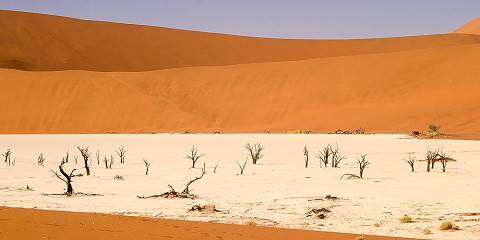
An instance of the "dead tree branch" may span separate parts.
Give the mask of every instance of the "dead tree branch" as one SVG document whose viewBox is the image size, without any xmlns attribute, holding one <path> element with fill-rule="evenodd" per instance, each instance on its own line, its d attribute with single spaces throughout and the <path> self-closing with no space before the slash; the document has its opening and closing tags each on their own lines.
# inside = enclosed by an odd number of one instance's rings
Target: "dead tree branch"
<svg viewBox="0 0 480 240">
<path fill-rule="evenodd" d="M 351 174 L 345 174 L 341 176 L 341 179 L 343 179 L 343 177 L 346 177 L 346 179 L 363 179 L 363 175 L 365 168 L 369 165 L 371 163 L 366 160 L 366 154 L 363 155 L 361 155 L 360 158 L 357 158 L 357 162 L 359 167 L 359 175 Z"/>
<path fill-rule="evenodd" d="M 308 168 L 309 160 L 309 149 L 308 151 L 306 144 L 304 148 L 304 152 L 303 155 L 304 153 L 305 163 L 305 168 Z"/>
<path fill-rule="evenodd" d="M 80 152 L 84 160 L 84 168 L 85 166 L 87 176 L 91 175 L 90 174 L 89 162 L 88 161 L 91 155 L 88 151 L 88 147 L 84 148 L 82 148 L 79 146 L 77 146 L 77 148 Z"/>
<path fill-rule="evenodd" d="M 45 158 L 43 154 L 44 153 L 40 153 L 37 159 L 37 165 L 42 166 L 44 166 Z"/>
<path fill-rule="evenodd" d="M 143 159 L 144 165 L 145 163 L 146 170 L 145 175 L 148 175 L 149 171 L 149 169 L 151 162 L 150 162 L 145 159 Z"/>
<path fill-rule="evenodd" d="M 337 144 L 335 149 L 331 147 L 330 148 L 332 163 L 332 167 L 334 168 L 338 168 L 338 166 L 343 159 L 344 161 L 345 157 L 339 152 L 338 145 L 339 144 Z"/>
<path fill-rule="evenodd" d="M 72 179 L 75 175 L 74 176 L 74 171 L 76 171 L 76 169 L 74 169 L 68 174 L 64 171 L 63 166 L 66 162 L 65 163 L 66 158 L 63 158 L 59 166 L 59 168 L 61 175 L 54 171 L 50 171 L 53 173 L 54 173 L 57 178 L 61 180 L 67 185 L 67 189 L 65 193 L 68 196 L 70 196 L 75 193 L 74 192 L 72 185 Z M 68 154 L 67 157 L 68 159 Z"/>
<path fill-rule="evenodd" d="M 155 198 L 189 198 L 191 199 L 196 198 L 196 195 L 190 193 L 190 189 L 189 188 L 191 184 L 198 180 L 202 179 L 206 172 L 205 167 L 205 163 L 203 169 L 202 167 L 202 172 L 201 176 L 197 177 L 194 179 L 189 181 L 182 192 L 178 192 L 170 185 L 168 185 L 168 186 L 170 190 L 169 191 L 158 195 L 142 196 L 138 196 L 136 197 L 142 199 Z"/>
<path fill-rule="evenodd" d="M 194 146 L 192 146 L 191 150 L 190 148 L 190 152 L 191 153 L 187 154 L 186 158 L 191 160 L 192 162 L 192 167 L 190 168 L 195 168 L 195 165 L 199 158 L 205 155 L 203 154 L 198 154 L 198 149 Z"/>
<path fill-rule="evenodd" d="M 264 147 L 260 144 L 262 143 L 257 142 L 256 144 L 252 145 L 249 144 L 251 143 L 247 143 L 245 146 L 252 160 L 253 164 L 257 164 L 258 160 L 264 156 L 260 153 L 264 150 Z"/>
<path fill-rule="evenodd" d="M 127 150 L 126 151 L 122 145 L 116 152 L 120 159 L 120 163 L 122 164 L 125 163 L 126 154 Z"/>
<path fill-rule="evenodd" d="M 320 162 L 320 167 L 322 167 L 322 163 L 324 164 L 324 168 L 325 166 L 326 168 L 329 161 L 329 158 L 332 152 L 331 151 L 331 147 L 332 146 L 328 145 L 327 146 L 323 148 L 321 152 L 318 153 L 316 157 L 319 158 Z"/>
<path fill-rule="evenodd" d="M 414 153 L 410 152 L 408 154 L 408 158 L 406 161 L 405 159 L 403 160 L 409 164 L 411 168 L 411 172 L 414 172 L 415 170 L 415 156 L 412 156 L 412 154 Z"/>
<path fill-rule="evenodd" d="M 12 151 L 9 149 L 7 149 L 2 155 L 4 158 L 5 163 L 8 163 L 8 166 L 11 166 L 11 157 Z"/>
<path fill-rule="evenodd" d="M 243 175 L 244 173 L 245 168 L 247 163 L 247 160 L 245 160 L 245 161 L 242 166 L 237 160 L 237 163 L 239 167 L 240 171 L 240 175 Z"/>
</svg>

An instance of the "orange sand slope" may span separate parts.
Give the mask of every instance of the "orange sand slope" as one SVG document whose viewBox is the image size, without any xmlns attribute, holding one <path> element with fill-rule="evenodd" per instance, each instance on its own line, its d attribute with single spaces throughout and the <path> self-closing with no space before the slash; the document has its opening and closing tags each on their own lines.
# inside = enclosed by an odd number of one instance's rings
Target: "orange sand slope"
<svg viewBox="0 0 480 240">
<path fill-rule="evenodd" d="M 28 209 L 6 208 L 0 207 L 0 240 L 20 239 L 27 240 L 31 239 L 70 240 L 103 239 L 103 240 L 112 239 L 120 240 L 125 239 L 158 239 L 201 240 L 213 239 L 250 240 L 281 240 L 286 239 L 323 240 L 354 240 L 358 235 L 321 232 L 271 228 L 264 227 L 182 221 L 178 220 L 165 220 L 146 218 L 118 216 L 99 214 L 62 212 Z M 401 240 L 405 238 L 372 236 L 366 236 L 368 240 Z"/>
<path fill-rule="evenodd" d="M 417 129 L 423 129 L 430 123 L 440 124 L 448 133 L 480 138 L 480 107 L 479 80 L 480 44 L 400 52 L 315 59 L 298 61 L 207 67 L 184 68 L 132 73 L 107 73 L 82 71 L 30 72 L 0 69 L 0 85 L 4 89 L 15 89 L 0 94 L 0 102 L 7 103 L 1 108 L 6 114 L 0 120 L 0 133 L 70 133 L 135 132 L 206 131 L 239 132 L 284 131 L 299 129 L 330 131 L 341 129 L 363 128 L 373 132 L 407 132 Z"/>
<path fill-rule="evenodd" d="M 477 17 L 477 18 L 461 27 L 456 30 L 455 29 L 455 33 L 475 34 L 476 34 L 480 35 L 480 17 Z"/>
<path fill-rule="evenodd" d="M 122 71 L 140 71 L 193 66 L 212 66 L 248 63 L 299 60 L 312 58 L 340 56 L 421 49 L 436 47 L 480 43 L 480 35 L 451 34 L 379 39 L 353 40 L 294 40 L 255 38 L 180 30 L 156 27 L 121 24 L 80 20 L 62 17 L 0 10 L 0 68 L 42 71 L 57 70 Z"/>
<path fill-rule="evenodd" d="M 339 129 L 353 129 L 362 128 L 370 132 L 405 132 L 424 129 L 430 123 L 438 124 L 455 137 L 480 139 L 480 97 L 479 90 L 480 35 L 468 34 L 451 34 L 411 37 L 357 40 L 288 40 L 245 37 L 132 25 L 89 21 L 37 14 L 0 11 L 0 86 L 3 90 L 0 99 L 4 113 L 0 119 L 0 133 L 63 133 L 202 132 L 283 132 L 293 130 L 309 130 L 329 132 Z M 37 70 L 33 71 L 20 71 L 12 69 Z"/>
</svg>

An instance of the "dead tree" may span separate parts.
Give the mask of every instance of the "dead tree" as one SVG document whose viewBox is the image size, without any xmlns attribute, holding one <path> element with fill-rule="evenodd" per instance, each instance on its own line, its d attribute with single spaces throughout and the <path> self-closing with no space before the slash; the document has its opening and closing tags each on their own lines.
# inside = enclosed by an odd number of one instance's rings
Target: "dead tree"
<svg viewBox="0 0 480 240">
<path fill-rule="evenodd" d="M 403 161 L 407 162 L 410 166 L 411 168 L 411 172 L 414 172 L 415 170 L 415 157 L 411 155 L 414 153 L 410 152 L 408 154 L 408 159 Z"/>
<path fill-rule="evenodd" d="M 100 163 L 100 153 L 98 149 L 96 153 L 97 165 L 101 164 Z"/>
<path fill-rule="evenodd" d="M 187 154 L 186 158 L 191 160 L 192 162 L 192 167 L 190 168 L 195 168 L 195 165 L 199 158 L 203 156 L 204 156 L 204 154 L 200 154 L 199 156 L 198 151 L 198 149 L 193 145 L 191 149 L 190 148 L 190 152 L 191 153 Z"/>
<path fill-rule="evenodd" d="M 308 168 L 309 160 L 309 152 L 307 148 L 307 146 L 305 146 L 304 149 L 305 165 L 305 168 Z"/>
<path fill-rule="evenodd" d="M 264 150 L 264 147 L 260 144 L 262 143 L 257 142 L 257 143 L 253 145 L 253 146 L 248 143 L 245 145 L 246 150 L 247 149 L 250 156 L 252 160 L 253 164 L 257 164 L 258 160 L 264 156 L 260 153 Z"/>
<path fill-rule="evenodd" d="M 346 158 L 339 152 L 338 146 L 337 144 L 335 149 L 334 150 L 331 146 L 330 149 L 332 162 L 331 166 L 334 168 L 338 168 L 339 163 Z"/>
<path fill-rule="evenodd" d="M 112 155 L 111 155 L 109 160 L 105 155 L 103 162 L 104 160 L 105 168 L 107 169 L 111 169 L 114 162 L 114 159 Z"/>
<path fill-rule="evenodd" d="M 322 162 L 326 168 L 329 161 L 330 156 L 332 153 L 330 144 L 324 148 L 323 149 L 316 157 L 319 158 L 320 162 L 320 167 L 322 166 Z"/>
<path fill-rule="evenodd" d="M 105 168 L 108 169 L 108 159 L 105 155 L 104 157 L 104 160 L 103 161 L 105 165 Z"/>
<path fill-rule="evenodd" d="M 91 175 L 90 174 L 90 170 L 89 166 L 88 161 L 91 155 L 88 151 L 88 147 L 84 148 L 77 146 L 77 147 L 81 154 L 84 160 L 84 164 L 86 171 L 87 176 Z"/>
<path fill-rule="evenodd" d="M 68 196 L 70 196 L 75 193 L 74 192 L 72 185 L 72 179 L 75 175 L 74 176 L 74 171 L 76 171 L 76 169 L 74 169 L 68 174 L 64 171 L 63 166 L 66 162 L 65 163 L 66 157 L 65 159 L 64 157 L 59 166 L 59 168 L 61 175 L 60 175 L 56 172 L 52 171 L 58 179 L 62 180 L 67 185 L 67 189 L 65 193 Z"/>
<path fill-rule="evenodd" d="M 142 199 L 153 198 L 160 198 L 158 197 L 165 198 L 196 198 L 196 196 L 195 195 L 190 193 L 190 189 L 189 188 L 191 184 L 201 179 L 202 179 L 206 172 L 205 167 L 205 163 L 203 169 L 202 167 L 202 172 L 201 176 L 197 177 L 194 179 L 189 181 L 182 192 L 178 192 L 170 185 L 168 185 L 169 189 L 171 189 L 167 192 L 158 195 L 144 196 L 138 196 L 136 197 Z"/>
<path fill-rule="evenodd" d="M 342 175 L 341 179 L 346 176 L 346 179 L 363 179 L 363 174 L 365 169 L 369 164 L 370 166 L 370 162 L 367 161 L 366 158 L 367 155 L 365 154 L 363 155 L 361 155 L 360 158 L 357 158 L 357 162 L 359 167 L 359 175 L 351 174 L 346 174 Z"/>
<path fill-rule="evenodd" d="M 247 160 L 245 160 L 245 161 L 242 166 L 237 160 L 237 163 L 239 167 L 240 171 L 240 175 L 243 175 L 244 173 L 245 168 L 247 163 Z"/>
<path fill-rule="evenodd" d="M 5 163 L 8 163 L 8 166 L 11 166 L 11 155 L 12 153 L 10 149 L 7 149 L 2 155 L 4 158 Z"/>
<path fill-rule="evenodd" d="M 358 159 L 357 158 L 357 162 L 359 166 L 360 179 L 361 177 L 363 180 L 363 174 L 365 169 L 369 164 L 370 166 L 370 162 L 367 161 L 366 158 L 367 155 L 365 154 L 360 157 L 361 159 L 362 160 Z"/>
<path fill-rule="evenodd" d="M 215 175 L 218 165 L 218 163 L 217 163 L 214 168 L 213 172 Z"/>
<path fill-rule="evenodd" d="M 440 152 L 437 155 L 437 161 L 439 161 L 442 165 L 442 171 L 445 172 L 446 172 L 446 166 L 448 162 L 452 161 L 456 161 L 456 160 L 452 158 L 442 151 L 438 151 Z"/>
<path fill-rule="evenodd" d="M 427 150 L 427 153 L 425 161 L 427 162 L 427 172 L 430 172 L 431 168 L 432 170 L 434 166 L 434 162 L 438 159 L 437 158 L 439 152 L 438 150 L 432 151 L 434 150 Z"/>
<path fill-rule="evenodd" d="M 42 166 L 44 166 L 44 163 L 45 159 L 43 153 L 40 153 L 37 159 L 37 165 Z"/>
<path fill-rule="evenodd" d="M 144 165 L 145 163 L 146 170 L 145 175 L 148 175 L 149 169 L 151 162 L 150 162 L 145 159 L 143 159 Z"/>
<path fill-rule="evenodd" d="M 127 150 L 126 151 L 122 145 L 116 152 L 120 159 L 120 163 L 122 164 L 125 163 L 125 159 Z"/>
<path fill-rule="evenodd" d="M 196 177 L 195 179 L 189 181 L 186 186 L 182 192 L 183 194 L 190 195 L 189 186 L 196 181 L 200 180 L 205 175 L 206 171 L 205 167 L 205 163 L 204 162 L 204 167 L 202 169 L 202 173 L 200 177 Z"/>
</svg>

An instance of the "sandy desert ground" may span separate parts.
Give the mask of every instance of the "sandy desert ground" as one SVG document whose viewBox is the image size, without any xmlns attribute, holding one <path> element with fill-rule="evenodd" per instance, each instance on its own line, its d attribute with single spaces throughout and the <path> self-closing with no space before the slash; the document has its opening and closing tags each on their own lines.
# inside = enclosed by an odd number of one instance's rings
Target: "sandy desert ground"
<svg viewBox="0 0 480 240">
<path fill-rule="evenodd" d="M 478 157 L 480 142 L 464 140 L 425 140 L 411 139 L 404 135 L 334 135 L 258 134 L 178 134 L 116 135 L 0 135 L 1 150 L 12 149 L 15 166 L 8 166 L 3 162 L 0 168 L 0 202 L 1 206 L 84 212 L 93 212 L 159 218 L 246 224 L 251 221 L 259 225 L 298 229 L 419 238 L 442 239 L 478 239 L 480 235 L 479 203 L 480 195 L 478 184 L 480 178 Z M 71 156 L 66 169 L 78 168 L 78 173 L 85 173 L 77 146 L 88 146 L 92 153 L 91 166 L 93 175 L 74 178 L 73 186 L 77 193 L 101 194 L 101 196 L 54 196 L 45 194 L 63 193 L 66 185 L 54 176 L 50 170 L 56 170 L 61 159 L 67 150 Z M 408 157 L 407 152 L 413 152 L 416 159 L 423 159 L 427 150 L 441 148 L 458 161 L 448 163 L 445 174 L 441 170 L 441 164 L 437 163 L 434 170 L 426 172 L 426 162 L 417 162 L 416 172 L 412 173 L 409 166 L 402 160 Z M 191 191 L 199 197 L 195 199 L 138 199 L 136 195 L 145 196 L 167 192 L 169 184 L 178 190 L 182 189 L 188 181 L 200 175 L 203 162 L 206 166 L 206 176 L 191 185 Z M 340 150 L 347 158 L 336 168 L 320 168 L 319 160 L 314 157 L 326 144 L 338 144 Z M 244 143 L 262 142 L 265 148 L 262 159 L 255 165 L 248 161 L 244 175 L 240 175 L 236 160 L 242 163 L 248 158 Z M 98 149 L 102 158 L 111 154 L 122 144 L 128 151 L 125 164 L 120 164 L 117 156 L 111 169 L 106 169 L 103 162 L 97 163 L 95 153 Z M 371 163 L 365 171 L 365 179 L 340 180 L 344 173 L 357 173 L 356 157 L 365 154 Z M 195 169 L 190 168 L 191 162 L 184 157 L 193 144 L 206 156 L 200 158 Z M 221 212 L 207 213 L 188 212 L 195 204 L 213 204 Z M 454 231 L 442 231 L 437 228 L 444 221 L 452 221 L 461 229 Z M 324 208 L 325 219 L 305 215 L 309 210 Z M 303 149 L 306 144 L 310 150 L 310 166 L 305 169 Z M 37 166 L 37 157 L 41 152 L 46 156 L 44 166 Z M 149 174 L 145 176 L 145 167 L 142 158 L 151 162 Z M 412 223 L 401 223 L 400 219 L 405 215 L 411 217 Z M 114 180 L 115 175 L 122 175 L 125 180 Z M 335 200 L 326 198 L 327 194 L 339 198 Z M 432 231 L 430 235 L 423 234 L 426 228 Z M 74 160 L 74 156 L 78 156 L 78 165 Z"/>
</svg>

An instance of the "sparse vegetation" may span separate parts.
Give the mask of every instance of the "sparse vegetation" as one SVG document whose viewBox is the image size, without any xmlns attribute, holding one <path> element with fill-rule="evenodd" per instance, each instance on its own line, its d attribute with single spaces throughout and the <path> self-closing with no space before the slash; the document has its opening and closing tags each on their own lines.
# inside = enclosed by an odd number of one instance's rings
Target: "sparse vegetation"
<svg viewBox="0 0 480 240">
<path fill-rule="evenodd" d="M 431 234 L 432 233 L 430 229 L 428 228 L 424 228 L 423 231 L 424 234 L 427 235 Z"/>
<path fill-rule="evenodd" d="M 146 168 L 145 175 L 148 175 L 149 171 L 149 169 L 151 162 L 150 162 L 145 159 L 143 159 L 143 161 L 145 165 Z"/>
<path fill-rule="evenodd" d="M 200 157 L 204 156 L 204 154 L 198 154 L 198 149 L 194 146 L 192 146 L 191 150 L 190 148 L 190 152 L 186 157 L 186 158 L 191 160 L 192 162 L 192 167 L 190 168 L 195 168 L 195 165 L 197 161 L 198 161 Z"/>
<path fill-rule="evenodd" d="M 249 143 L 246 144 L 245 147 L 247 150 L 251 159 L 253 164 L 257 164 L 258 160 L 262 158 L 264 156 L 260 153 L 264 150 L 264 147 L 260 144 L 262 143 L 257 142 L 256 144 L 252 145 Z"/>
<path fill-rule="evenodd" d="M 89 159 L 91 154 L 88 151 L 88 147 L 84 148 L 82 148 L 79 146 L 77 146 L 77 147 L 81 154 L 84 160 L 84 168 L 85 166 L 87 176 L 91 175 L 90 174 L 90 170 L 88 162 Z"/>
<path fill-rule="evenodd" d="M 428 133 L 431 134 L 440 134 L 441 132 L 440 133 L 441 129 L 441 126 L 434 124 L 429 124 L 428 127 Z"/>
<path fill-rule="evenodd" d="M 126 151 L 122 145 L 116 152 L 120 159 L 120 163 L 122 164 L 125 163 L 126 154 L 127 150 Z"/>
</svg>

